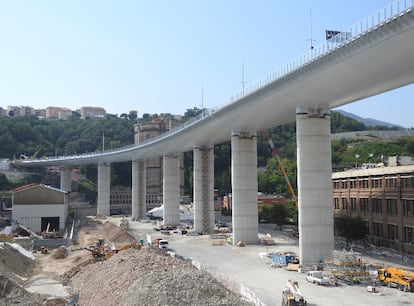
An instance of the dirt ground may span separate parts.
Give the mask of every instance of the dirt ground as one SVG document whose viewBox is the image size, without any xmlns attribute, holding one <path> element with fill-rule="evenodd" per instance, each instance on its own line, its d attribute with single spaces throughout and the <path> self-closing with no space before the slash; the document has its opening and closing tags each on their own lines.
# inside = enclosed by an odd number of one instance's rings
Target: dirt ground
<svg viewBox="0 0 414 306">
<path fill-rule="evenodd" d="M 54 250 L 47 254 L 36 254 L 37 262 L 34 272 L 34 274 L 44 274 L 54 278 L 65 278 L 67 274 L 80 269 L 78 268 L 97 261 L 93 258 L 90 251 L 84 249 L 94 244 L 96 240 L 102 238 L 109 242 L 114 242 L 116 247 L 120 248 L 128 244 L 132 244 L 136 243 L 135 238 L 125 231 L 118 227 L 114 224 L 104 219 L 99 219 L 91 217 L 81 221 L 77 231 L 77 242 L 71 247 L 67 249 L 67 255 L 62 258 L 54 259 L 58 250 Z"/>
</svg>

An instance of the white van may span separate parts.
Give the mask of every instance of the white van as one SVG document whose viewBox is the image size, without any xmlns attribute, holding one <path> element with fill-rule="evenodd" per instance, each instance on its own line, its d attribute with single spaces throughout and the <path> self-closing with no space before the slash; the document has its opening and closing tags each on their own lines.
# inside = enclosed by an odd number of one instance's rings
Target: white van
<svg viewBox="0 0 414 306">
<path fill-rule="evenodd" d="M 169 244 L 167 240 L 160 240 L 159 243 L 159 248 L 166 251 L 167 249 L 168 251 L 168 248 Z"/>
</svg>

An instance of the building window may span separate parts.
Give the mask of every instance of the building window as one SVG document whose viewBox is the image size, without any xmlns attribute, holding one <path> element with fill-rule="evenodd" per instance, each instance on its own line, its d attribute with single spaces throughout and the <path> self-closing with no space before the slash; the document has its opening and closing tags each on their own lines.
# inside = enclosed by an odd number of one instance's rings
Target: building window
<svg viewBox="0 0 414 306">
<path fill-rule="evenodd" d="M 340 209 L 340 203 L 339 198 L 335 197 L 334 200 L 334 209 Z"/>
<path fill-rule="evenodd" d="M 349 181 L 350 189 L 356 189 L 357 187 L 356 180 L 351 180 Z"/>
<path fill-rule="evenodd" d="M 361 179 L 360 182 L 360 187 L 361 189 L 365 189 L 369 188 L 368 179 Z"/>
<path fill-rule="evenodd" d="M 373 198 L 372 201 L 372 212 L 378 214 L 382 214 L 382 200 L 377 198 Z"/>
<path fill-rule="evenodd" d="M 394 224 L 389 224 L 387 225 L 388 233 L 388 239 L 393 240 L 399 239 L 398 238 L 398 226 Z"/>
<path fill-rule="evenodd" d="M 351 211 L 357 211 L 357 203 L 356 198 L 352 198 L 350 199 L 351 205 Z"/>
<path fill-rule="evenodd" d="M 397 216 L 397 200 L 395 199 L 386 199 L 387 207 L 387 214 L 391 216 Z"/>
<path fill-rule="evenodd" d="M 378 222 L 373 222 L 373 236 L 379 237 L 383 237 L 382 223 Z"/>
<path fill-rule="evenodd" d="M 341 181 L 341 188 L 344 189 L 348 189 L 348 181 Z"/>
<path fill-rule="evenodd" d="M 373 178 L 372 181 L 372 188 L 382 188 L 382 182 L 381 178 Z"/>
<path fill-rule="evenodd" d="M 346 198 L 342 198 L 342 210 L 347 210 L 348 208 L 348 199 Z"/>
<path fill-rule="evenodd" d="M 333 189 L 341 189 L 339 188 L 340 184 L 339 181 L 334 181 L 333 184 Z"/>
<path fill-rule="evenodd" d="M 413 183 L 414 177 L 410 176 L 406 177 L 401 177 L 401 187 L 404 188 L 413 188 L 414 184 Z"/>
<path fill-rule="evenodd" d="M 385 181 L 386 188 L 390 189 L 394 189 L 397 188 L 397 179 L 395 178 L 386 178 Z"/>
<path fill-rule="evenodd" d="M 414 243 L 414 237 L 413 232 L 414 234 L 414 228 L 412 227 L 405 226 L 404 229 L 404 242 L 407 243 Z"/>
<path fill-rule="evenodd" d="M 403 199 L 403 215 L 406 216 L 414 216 L 414 200 L 411 200 Z"/>
<path fill-rule="evenodd" d="M 368 198 L 360 198 L 360 211 L 363 212 L 368 212 Z"/>
</svg>

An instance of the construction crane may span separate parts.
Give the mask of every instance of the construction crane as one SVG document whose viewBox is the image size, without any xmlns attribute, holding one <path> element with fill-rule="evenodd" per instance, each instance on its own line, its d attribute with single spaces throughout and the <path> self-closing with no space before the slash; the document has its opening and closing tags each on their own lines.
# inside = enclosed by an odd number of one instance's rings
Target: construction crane
<svg viewBox="0 0 414 306">
<path fill-rule="evenodd" d="M 287 174 L 284 166 L 279 155 L 277 150 L 274 145 L 272 139 L 271 139 L 268 131 L 265 131 L 264 133 L 267 140 L 272 150 L 272 153 L 273 155 L 277 160 L 279 164 L 280 169 L 285 179 L 292 197 L 295 203 L 296 207 L 298 207 L 298 201 L 294 190 L 291 184 Z"/>
</svg>

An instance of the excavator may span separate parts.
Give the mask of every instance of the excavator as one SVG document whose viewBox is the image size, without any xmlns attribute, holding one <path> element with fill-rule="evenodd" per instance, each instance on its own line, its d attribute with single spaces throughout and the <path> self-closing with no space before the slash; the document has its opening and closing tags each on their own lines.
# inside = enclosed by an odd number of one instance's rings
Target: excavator
<svg viewBox="0 0 414 306">
<path fill-rule="evenodd" d="M 83 248 L 91 252 L 91 255 L 97 260 L 106 260 L 110 258 L 114 255 L 121 251 L 124 251 L 129 249 L 132 248 L 139 250 L 142 248 L 142 244 L 128 244 L 124 246 L 119 249 L 116 248 L 114 243 L 110 242 L 106 243 L 105 239 L 101 238 L 97 240 L 96 240 L 94 245 L 87 247 L 89 248 Z"/>
</svg>

